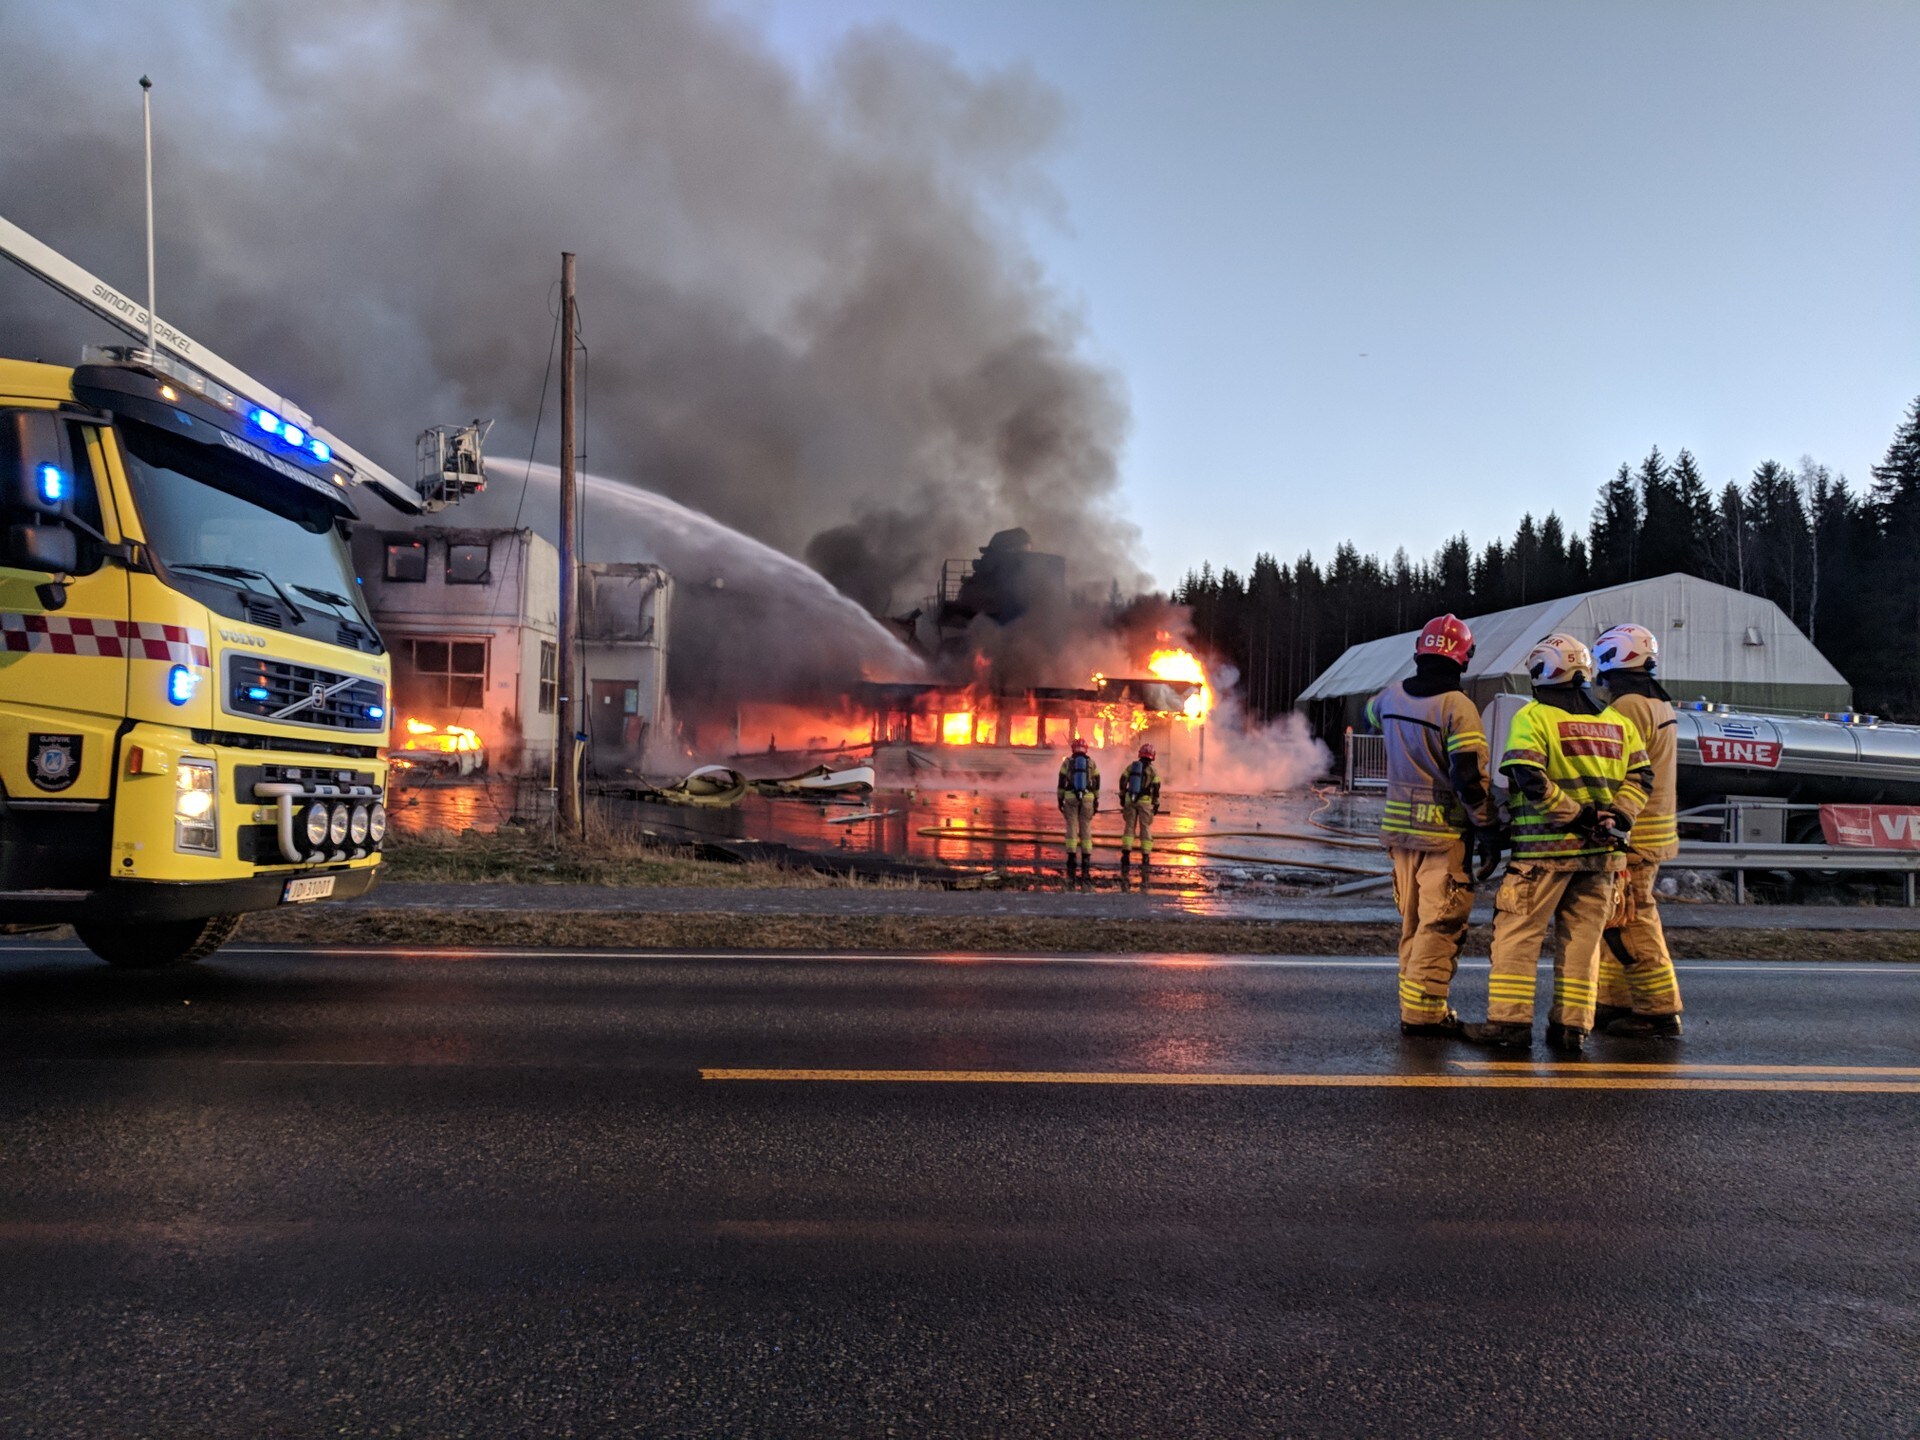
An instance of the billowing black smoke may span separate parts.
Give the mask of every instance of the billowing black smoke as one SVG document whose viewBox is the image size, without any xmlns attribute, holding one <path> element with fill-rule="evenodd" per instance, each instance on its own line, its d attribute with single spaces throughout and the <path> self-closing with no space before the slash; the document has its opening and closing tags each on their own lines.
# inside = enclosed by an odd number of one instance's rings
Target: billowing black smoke
<svg viewBox="0 0 1920 1440">
<path fill-rule="evenodd" d="M 496 415 L 495 461 L 526 455 L 549 351 L 559 251 L 579 252 L 588 382 L 587 465 L 693 506 L 801 558 L 875 612 L 913 603 L 946 556 L 971 554 L 986 532 L 1016 524 L 1074 561 L 1076 584 L 1139 580 L 1113 494 L 1126 409 L 1116 381 L 1080 356 L 1077 324 L 1039 278 L 1016 227 L 1049 197 L 1039 167 L 1062 119 L 1056 96 L 1023 69 L 977 74 L 892 27 L 853 32 L 817 76 L 798 76 L 745 23 L 691 0 L 616 6 L 595 0 L 417 0 L 413 3 L 94 4 L 87 28 L 113 44 L 80 43 L 68 4 L 14 1 L 0 64 L 0 213 L 131 291 L 141 289 L 138 71 L 157 80 L 160 314 L 283 391 L 398 473 L 410 473 L 412 436 L 427 424 Z M 82 340 L 115 337 L 11 269 L 0 275 L 0 334 L 7 350 L 71 362 Z M 549 395 L 543 459 L 556 436 Z"/>
</svg>

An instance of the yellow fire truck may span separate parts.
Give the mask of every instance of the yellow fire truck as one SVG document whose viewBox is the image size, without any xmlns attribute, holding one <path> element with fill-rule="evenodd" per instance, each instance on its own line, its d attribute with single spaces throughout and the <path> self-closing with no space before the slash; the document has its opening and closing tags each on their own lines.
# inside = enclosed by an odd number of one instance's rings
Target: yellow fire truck
<svg viewBox="0 0 1920 1440">
<path fill-rule="evenodd" d="M 8 930 L 70 922 L 86 946 L 115 966 L 154 967 L 195 961 L 231 938 L 243 913 L 286 904 L 360 896 L 375 883 L 386 822 L 389 664 L 343 542 L 353 486 L 369 484 L 402 511 L 423 509 L 420 495 L 315 426 L 304 413 L 167 325 L 149 329 L 141 308 L 1 219 L 0 253 L 137 335 L 163 335 L 165 346 L 90 349 L 78 369 L 0 359 L 0 924 Z"/>
</svg>

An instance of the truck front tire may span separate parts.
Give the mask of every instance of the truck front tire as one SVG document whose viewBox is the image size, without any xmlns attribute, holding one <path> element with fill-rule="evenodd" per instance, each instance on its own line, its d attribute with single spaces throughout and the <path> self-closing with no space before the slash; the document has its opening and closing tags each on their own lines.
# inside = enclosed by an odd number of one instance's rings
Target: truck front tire
<svg viewBox="0 0 1920 1440">
<path fill-rule="evenodd" d="M 97 957 L 119 968 L 152 969 L 185 965 L 210 955 L 234 936 L 243 918 L 236 914 L 175 921 L 134 924 L 88 921 L 75 923 L 76 935 Z"/>
</svg>

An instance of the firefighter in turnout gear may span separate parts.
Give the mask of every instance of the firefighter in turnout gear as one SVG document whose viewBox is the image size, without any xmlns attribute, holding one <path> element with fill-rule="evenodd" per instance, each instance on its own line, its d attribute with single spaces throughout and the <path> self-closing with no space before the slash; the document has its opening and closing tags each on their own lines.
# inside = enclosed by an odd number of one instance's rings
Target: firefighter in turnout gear
<svg viewBox="0 0 1920 1440">
<path fill-rule="evenodd" d="M 1160 802 L 1161 782 L 1154 764 L 1158 753 L 1150 742 L 1140 746 L 1137 759 L 1129 764 L 1120 776 L 1119 785 L 1122 820 L 1121 870 L 1124 876 L 1129 867 L 1132 851 L 1137 842 L 1141 855 L 1141 872 L 1143 879 L 1151 860 L 1153 846 L 1152 825 Z"/>
<path fill-rule="evenodd" d="M 1089 752 L 1088 741 L 1077 736 L 1071 741 L 1071 751 L 1060 767 L 1057 798 L 1065 823 L 1068 880 L 1072 880 L 1077 873 L 1083 878 L 1089 877 L 1092 851 L 1091 823 L 1098 810 L 1100 781 L 1098 767 Z"/>
<path fill-rule="evenodd" d="M 1577 1053 L 1593 1026 L 1602 933 L 1611 916 L 1631 827 L 1648 802 L 1654 783 L 1653 769 L 1638 729 L 1628 717 L 1594 699 L 1584 686 L 1594 676 L 1592 654 L 1572 636 L 1553 634 L 1538 643 L 1527 658 L 1535 698 L 1515 715 L 1500 767 L 1511 785 L 1512 859 L 1496 896 L 1486 1023 L 1465 1026 L 1465 1038 L 1479 1044 L 1523 1048 L 1531 1045 L 1537 965 L 1549 935 L 1555 943 L 1554 994 L 1546 1035 L 1550 1047 Z"/>
<path fill-rule="evenodd" d="M 1677 724 L 1671 699 L 1655 678 L 1659 643 L 1649 629 L 1625 623 L 1605 631 L 1594 644 L 1597 685 L 1610 705 L 1634 723 L 1646 745 L 1654 776 L 1651 799 L 1632 826 L 1624 883 L 1600 958 L 1596 1027 L 1610 1035 L 1637 1037 L 1678 1037 L 1681 1032 L 1681 999 L 1675 970 L 1665 941 L 1655 891 L 1660 864 L 1678 854 L 1677 803 Z"/>
<path fill-rule="evenodd" d="M 1449 1004 L 1450 987 L 1468 926 L 1473 897 L 1473 858 L 1477 854 L 1483 879 L 1498 865 L 1502 841 L 1490 792 L 1488 748 L 1478 711 L 1461 689 L 1462 676 L 1475 648 L 1469 627 L 1450 614 L 1430 621 L 1416 640 L 1414 677 L 1391 685 L 1367 704 L 1366 719 L 1384 735 L 1389 785 L 1380 839 L 1392 858 L 1395 900 L 1403 918 L 1399 950 L 1399 997 L 1402 1034 L 1412 1036 L 1457 1036 L 1463 1027 Z"/>
</svg>

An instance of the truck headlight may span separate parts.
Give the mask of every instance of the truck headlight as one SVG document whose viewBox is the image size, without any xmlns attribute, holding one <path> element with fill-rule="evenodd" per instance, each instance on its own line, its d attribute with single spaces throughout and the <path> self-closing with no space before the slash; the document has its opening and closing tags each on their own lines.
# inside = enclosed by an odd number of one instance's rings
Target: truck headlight
<svg viewBox="0 0 1920 1440">
<path fill-rule="evenodd" d="M 324 804 L 314 804 L 306 811 L 304 828 L 306 840 L 311 847 L 318 848 L 325 844 L 329 835 L 330 817 L 328 807 Z"/>
<path fill-rule="evenodd" d="M 329 836 L 333 844 L 337 846 L 345 842 L 350 826 L 350 810 L 345 804 L 335 804 L 332 809 L 329 825 Z"/>
<path fill-rule="evenodd" d="M 383 840 L 387 825 L 387 813 L 383 803 L 376 801 L 370 808 L 368 834 L 372 845 L 379 846 Z"/>
<path fill-rule="evenodd" d="M 370 818 L 368 808 L 363 805 L 358 805 L 351 810 L 348 837 L 355 846 L 361 845 L 366 841 L 370 826 Z"/>
<path fill-rule="evenodd" d="M 205 854 L 218 854 L 217 768 L 214 761 L 182 758 L 176 764 L 175 819 L 175 847 L 177 851 Z"/>
</svg>

